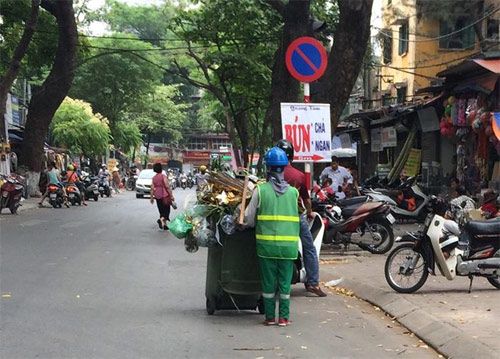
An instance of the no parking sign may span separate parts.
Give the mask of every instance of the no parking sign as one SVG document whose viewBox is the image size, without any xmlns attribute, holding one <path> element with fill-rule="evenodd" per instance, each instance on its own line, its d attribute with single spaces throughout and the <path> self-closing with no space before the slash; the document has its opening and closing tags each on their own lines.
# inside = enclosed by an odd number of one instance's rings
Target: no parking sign
<svg viewBox="0 0 500 359">
<path fill-rule="evenodd" d="M 307 83 L 317 80 L 324 74 L 327 66 L 327 53 L 321 42 L 311 37 L 299 37 L 291 43 L 287 49 L 285 57 L 286 66 L 291 75 L 296 79 L 302 82 Z"/>
</svg>

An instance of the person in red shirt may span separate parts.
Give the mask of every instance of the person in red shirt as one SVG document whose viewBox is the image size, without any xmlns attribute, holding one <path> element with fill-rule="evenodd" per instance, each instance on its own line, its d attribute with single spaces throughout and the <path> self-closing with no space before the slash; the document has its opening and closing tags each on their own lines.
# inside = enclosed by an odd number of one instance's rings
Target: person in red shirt
<svg viewBox="0 0 500 359">
<path fill-rule="evenodd" d="M 484 193 L 483 198 L 483 205 L 481 206 L 481 210 L 486 218 L 488 219 L 497 216 L 498 208 L 496 202 L 498 195 L 499 194 L 492 190 L 489 190 Z"/>
<path fill-rule="evenodd" d="M 288 157 L 289 163 L 284 170 L 284 178 L 287 183 L 295 187 L 299 192 L 299 199 L 302 208 L 305 208 L 305 214 L 301 215 L 300 220 L 300 237 L 302 245 L 305 271 L 307 275 L 306 282 L 306 290 L 320 297 L 325 297 L 326 295 L 319 286 L 319 262 L 317 253 L 313 241 L 312 235 L 309 229 L 308 218 L 312 217 L 312 208 L 311 199 L 307 187 L 305 174 L 291 165 L 294 155 L 293 145 L 289 141 L 282 139 L 275 145 L 284 150 Z"/>
</svg>

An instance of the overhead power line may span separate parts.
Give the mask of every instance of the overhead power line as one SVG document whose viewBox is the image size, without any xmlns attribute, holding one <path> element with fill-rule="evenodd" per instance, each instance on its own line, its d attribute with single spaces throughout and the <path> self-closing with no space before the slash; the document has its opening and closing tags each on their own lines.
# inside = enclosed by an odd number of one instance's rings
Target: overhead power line
<svg viewBox="0 0 500 359">
<path fill-rule="evenodd" d="M 402 39 L 394 37 L 390 34 L 386 32 L 388 29 L 381 28 L 374 26 L 371 27 L 381 31 L 378 33 L 385 37 L 391 38 L 397 41 L 412 42 L 430 42 L 438 40 L 449 37 L 468 29 L 472 27 L 476 24 L 491 16 L 499 10 L 500 10 L 500 7 L 497 7 L 489 13 L 469 24 L 461 28 L 446 34 L 441 35 L 436 37 L 432 37 L 421 39 L 416 39 L 412 40 L 408 39 Z M 412 35 L 422 37 L 426 36 L 420 34 L 414 33 L 410 33 L 407 35 Z"/>
</svg>

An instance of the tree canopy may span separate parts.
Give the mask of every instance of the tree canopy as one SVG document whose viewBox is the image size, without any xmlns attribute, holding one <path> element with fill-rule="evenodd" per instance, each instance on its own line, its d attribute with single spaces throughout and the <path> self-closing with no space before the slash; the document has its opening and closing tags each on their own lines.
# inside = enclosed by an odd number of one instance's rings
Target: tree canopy
<svg viewBox="0 0 500 359">
<path fill-rule="evenodd" d="M 107 150 L 110 138 L 110 131 L 107 120 L 102 115 L 93 112 L 91 105 L 85 101 L 74 99 L 67 97 L 63 102 L 57 111 L 51 124 L 52 134 L 57 146 L 65 147 L 75 154 L 89 156 L 102 155 Z"/>
</svg>

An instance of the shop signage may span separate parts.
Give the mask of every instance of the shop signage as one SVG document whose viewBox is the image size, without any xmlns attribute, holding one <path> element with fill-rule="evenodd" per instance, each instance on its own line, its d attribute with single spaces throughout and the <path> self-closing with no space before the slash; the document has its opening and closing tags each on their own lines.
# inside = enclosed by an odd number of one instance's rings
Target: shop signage
<svg viewBox="0 0 500 359">
<path fill-rule="evenodd" d="M 352 146 L 349 134 L 347 133 L 342 133 L 344 134 L 339 134 L 339 136 L 341 143 L 341 147 L 344 148 L 352 148 Z"/>
<path fill-rule="evenodd" d="M 382 129 L 381 134 L 381 138 L 382 146 L 385 147 L 396 147 L 397 145 L 397 135 L 396 131 L 394 127 L 386 127 Z"/>
<path fill-rule="evenodd" d="M 211 156 L 211 152 L 209 151 L 185 151 L 183 156 L 185 160 L 187 158 L 200 159 L 210 159 Z"/>
<path fill-rule="evenodd" d="M 410 151 L 409 155 L 403 170 L 405 175 L 411 177 L 417 176 L 420 171 L 421 159 L 421 150 L 419 149 L 412 148 Z"/>
<path fill-rule="evenodd" d="M 281 103 L 281 112 L 282 132 L 284 137 L 293 144 L 295 152 L 294 161 L 301 162 L 329 162 L 331 154 L 331 139 L 330 104 L 324 104 L 285 103 Z"/>
<path fill-rule="evenodd" d="M 381 128 L 374 128 L 376 129 L 371 129 L 371 151 L 374 152 L 378 152 L 383 150 L 382 140 L 381 133 Z"/>
</svg>

